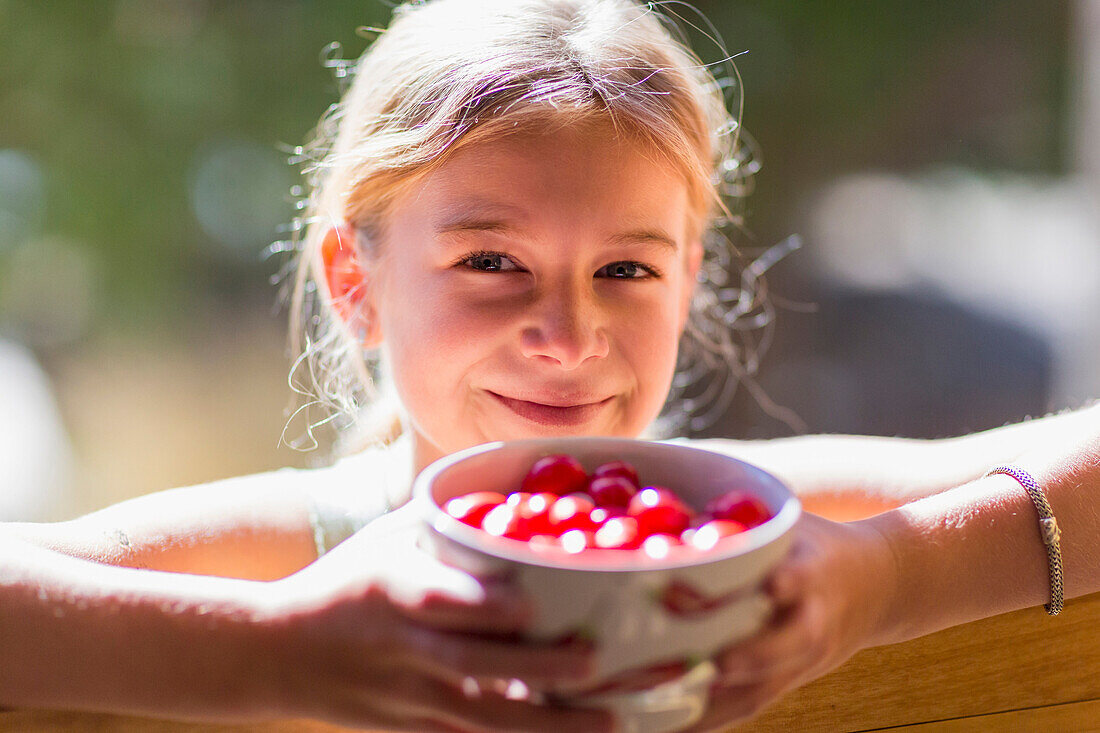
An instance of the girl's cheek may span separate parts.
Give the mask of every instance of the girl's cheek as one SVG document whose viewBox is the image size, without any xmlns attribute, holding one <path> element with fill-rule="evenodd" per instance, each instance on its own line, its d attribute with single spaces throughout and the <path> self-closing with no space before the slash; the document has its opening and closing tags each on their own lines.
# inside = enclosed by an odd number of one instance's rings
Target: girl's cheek
<svg viewBox="0 0 1100 733">
<path fill-rule="evenodd" d="M 468 298 L 460 302 L 454 302 L 438 310 L 434 318 L 434 327 L 447 332 L 439 335 L 443 338 L 483 340 L 487 338 L 499 338 L 500 334 L 508 331 L 510 326 L 522 317 L 523 308 L 512 300 L 501 298 Z"/>
</svg>

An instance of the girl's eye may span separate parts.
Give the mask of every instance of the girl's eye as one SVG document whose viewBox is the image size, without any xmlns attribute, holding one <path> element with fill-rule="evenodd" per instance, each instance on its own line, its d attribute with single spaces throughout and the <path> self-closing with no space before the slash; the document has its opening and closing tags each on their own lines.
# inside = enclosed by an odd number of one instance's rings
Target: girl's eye
<svg viewBox="0 0 1100 733">
<path fill-rule="evenodd" d="M 658 273 L 652 268 L 648 266 L 637 262 L 625 261 L 618 261 L 605 266 L 596 272 L 597 276 L 604 272 L 604 276 L 613 279 L 648 279 L 657 276 Z"/>
<path fill-rule="evenodd" d="M 493 252 L 477 252 L 464 256 L 457 264 L 463 264 L 478 272 L 502 272 L 519 271 L 519 267 L 505 255 Z"/>
<path fill-rule="evenodd" d="M 454 265 L 459 265 L 476 272 L 494 273 L 503 272 L 519 272 L 523 269 L 507 256 L 498 252 L 480 251 L 467 254 L 455 261 Z M 629 261 L 617 261 L 609 264 L 597 270 L 596 276 L 622 280 L 633 279 L 639 280 L 659 277 L 659 272 L 654 268 L 641 263 Z"/>
</svg>

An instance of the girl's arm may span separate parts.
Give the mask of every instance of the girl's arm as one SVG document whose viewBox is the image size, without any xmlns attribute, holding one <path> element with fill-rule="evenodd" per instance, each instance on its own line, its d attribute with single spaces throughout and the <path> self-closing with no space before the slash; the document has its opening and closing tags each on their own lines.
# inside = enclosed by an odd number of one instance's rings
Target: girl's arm
<svg viewBox="0 0 1100 733">
<path fill-rule="evenodd" d="M 769 579 L 769 590 L 779 610 L 763 633 L 726 653 L 720 661 L 725 679 L 702 728 L 752 716 L 781 694 L 829 672 L 862 648 L 900 642 L 956 625 L 1049 602 L 1051 590 L 1046 548 L 1041 538 L 1037 511 L 1023 488 L 1014 479 L 1000 474 L 978 479 L 861 521 L 840 524 L 808 513 L 799 524 L 792 553 Z M 1067 600 L 1100 590 L 1100 413 L 1095 409 L 1026 424 L 1029 429 L 990 431 L 970 443 L 984 464 L 1010 462 L 1031 474 L 1043 490 L 1061 530 L 1064 594 Z M 1007 437 L 1003 449 L 991 442 L 997 434 Z M 1046 424 L 1050 430 L 1030 430 Z M 1044 623 L 1040 612 L 1034 623 Z"/>
<path fill-rule="evenodd" d="M 132 499 L 69 521 L 53 523 L 0 523 L 0 532 L 66 555 L 118 566 L 257 580 L 269 580 L 284 577 L 311 563 L 318 556 L 309 514 L 313 493 L 322 491 L 327 469 L 302 471 L 284 470 L 158 492 Z M 306 486 L 320 487 L 307 492 Z"/>
<path fill-rule="evenodd" d="M 592 662 L 590 652 L 579 645 L 531 645 L 499 640 L 522 629 L 529 612 L 521 601 L 501 587 L 482 584 L 469 575 L 441 564 L 416 549 L 415 515 L 394 513 L 293 575 L 277 581 L 262 582 L 115 567 L 66 556 L 0 532 L 0 706 L 84 710 L 227 723 L 310 717 L 357 728 L 419 730 L 610 730 L 609 719 L 602 712 L 560 709 L 509 699 L 486 683 L 480 696 L 467 697 L 460 686 L 463 678 L 526 679 L 543 685 L 584 677 Z"/>
<path fill-rule="evenodd" d="M 998 474 L 907 505 L 866 521 L 889 542 L 896 568 L 896 591 L 882 621 L 883 643 L 902 641 L 962 623 L 1050 601 L 1049 570 L 1045 547 L 1041 540 L 1037 511 L 1023 487 L 1011 477 Z M 1100 591 L 1100 420 L 1094 420 L 1091 426 L 1057 448 L 1043 443 L 1012 462 L 1033 476 L 1049 502 L 1061 532 L 1064 593 L 1067 599 Z"/>
<path fill-rule="evenodd" d="M 974 480 L 995 464 L 1008 462 L 1040 443 L 1071 444 L 1100 420 L 1100 403 L 1083 409 L 1048 416 L 956 438 L 925 440 L 865 436 L 817 435 L 761 441 L 739 441 L 723 439 L 692 440 L 691 444 L 743 458 L 778 476 L 792 488 L 808 511 L 837 520 L 850 520 L 869 516 Z"/>
<path fill-rule="evenodd" d="M 113 567 L 61 555 L 0 532 L 0 706 L 99 710 L 227 722 L 254 719 L 270 707 L 279 671 L 272 666 L 270 624 L 264 624 L 270 598 L 267 584 L 251 581 L 152 572 Z"/>
</svg>

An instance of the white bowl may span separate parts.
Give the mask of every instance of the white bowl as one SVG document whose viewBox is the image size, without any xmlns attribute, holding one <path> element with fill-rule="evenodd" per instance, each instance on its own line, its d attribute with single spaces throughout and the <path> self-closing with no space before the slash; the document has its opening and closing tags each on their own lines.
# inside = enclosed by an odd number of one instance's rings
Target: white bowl
<svg viewBox="0 0 1100 733">
<path fill-rule="evenodd" d="M 596 669 L 589 690 L 629 671 L 684 661 L 695 666 L 680 678 L 647 690 L 593 695 L 573 702 L 598 705 L 616 710 L 629 731 L 670 731 L 689 724 L 703 713 L 714 666 L 697 664 L 758 630 L 772 610 L 761 583 L 789 549 L 791 530 L 801 513 L 799 502 L 778 479 L 756 467 L 728 456 L 683 445 L 614 438 L 558 438 L 488 443 L 444 457 L 426 468 L 414 482 L 413 498 L 426 525 L 424 545 L 442 560 L 476 574 L 508 578 L 532 599 L 535 611 L 529 638 L 549 641 L 580 632 L 595 643 Z M 621 459 L 635 465 L 643 484 L 670 487 L 693 508 L 700 511 L 707 501 L 735 488 L 748 490 L 769 506 L 773 519 L 704 551 L 689 546 L 673 547 L 665 558 L 654 559 L 637 550 L 590 550 L 574 555 L 557 548 L 534 548 L 520 541 L 493 536 L 448 516 L 441 508 L 450 498 L 473 491 L 516 492 L 530 467 L 542 456 L 565 453 L 576 457 L 588 472 L 603 463 Z M 673 612 L 660 602 L 663 591 L 673 582 L 689 586 L 707 599 L 723 599 L 719 606 L 688 614 Z M 568 687 L 550 692 L 569 693 Z"/>
</svg>

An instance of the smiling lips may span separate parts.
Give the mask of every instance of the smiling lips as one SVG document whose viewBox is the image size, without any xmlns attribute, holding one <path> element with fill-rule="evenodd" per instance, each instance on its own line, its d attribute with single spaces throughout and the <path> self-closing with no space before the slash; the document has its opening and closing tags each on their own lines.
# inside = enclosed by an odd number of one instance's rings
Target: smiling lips
<svg viewBox="0 0 1100 733">
<path fill-rule="evenodd" d="M 491 391 L 489 393 L 493 398 L 516 414 L 529 420 L 545 425 L 559 427 L 579 426 L 591 420 L 611 401 L 611 397 L 596 402 L 555 404 L 549 404 L 506 397 Z"/>
</svg>

